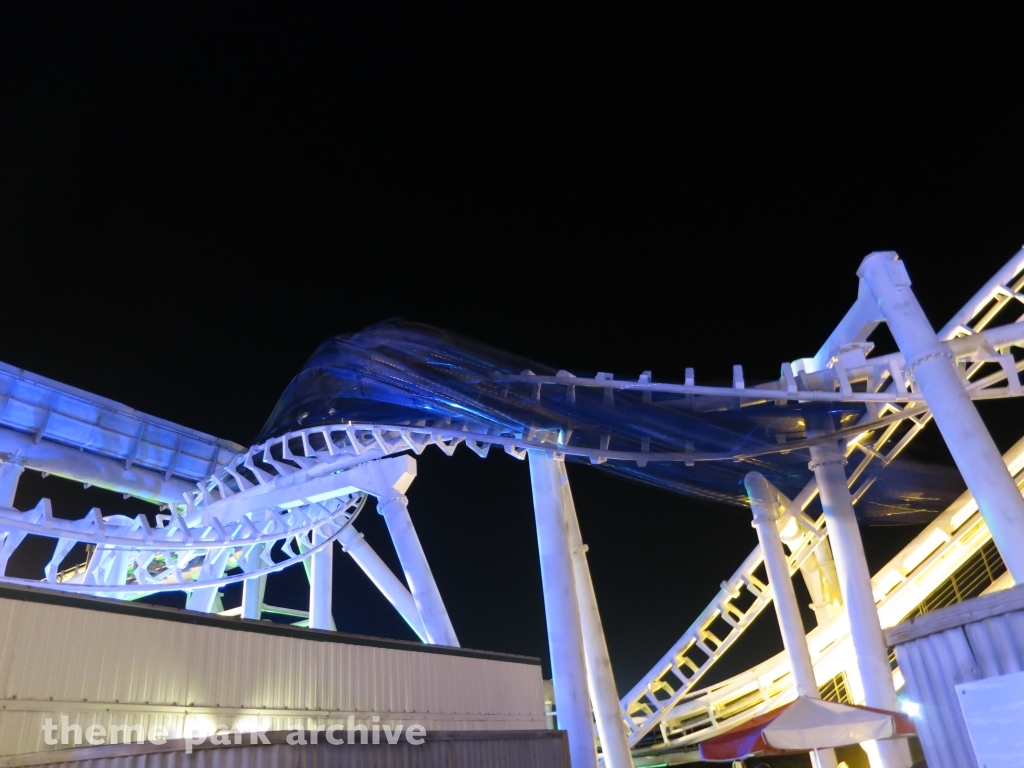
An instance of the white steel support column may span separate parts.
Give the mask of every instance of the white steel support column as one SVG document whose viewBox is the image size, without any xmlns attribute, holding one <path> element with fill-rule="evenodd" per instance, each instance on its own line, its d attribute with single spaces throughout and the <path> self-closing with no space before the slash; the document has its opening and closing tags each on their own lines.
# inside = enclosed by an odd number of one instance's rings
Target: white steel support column
<svg viewBox="0 0 1024 768">
<path fill-rule="evenodd" d="M 262 611 L 263 598 L 266 582 L 266 575 L 257 577 L 248 578 L 243 581 L 242 606 L 242 619 L 260 620 Z"/>
<path fill-rule="evenodd" d="M 24 466 L 16 462 L 7 461 L 0 464 L 0 506 L 14 508 L 14 500 L 20 477 L 24 470 Z"/>
<path fill-rule="evenodd" d="M 309 578 L 310 588 L 309 611 L 309 628 L 314 629 L 330 630 L 334 628 L 332 609 L 333 567 L 334 544 L 330 544 L 309 556 L 310 564 Z M 312 546 L 318 546 L 327 539 L 321 529 L 317 528 L 313 530 Z"/>
<path fill-rule="evenodd" d="M 256 577 L 246 578 L 242 583 L 242 610 L 241 617 L 245 619 L 260 620 L 266 584 L 266 575 Z M 251 547 L 244 552 L 238 563 L 244 572 L 252 572 L 260 569 L 262 565 L 261 557 L 266 545 L 260 544 Z"/>
<path fill-rule="evenodd" d="M 399 494 L 378 501 L 378 511 L 384 516 L 413 598 L 422 619 L 429 643 L 457 647 L 459 643 L 407 509 L 407 497 Z"/>
<path fill-rule="evenodd" d="M 555 709 L 559 727 L 567 732 L 571 768 L 597 768 L 597 759 L 581 622 L 570 544 L 569 528 L 563 494 L 564 472 L 559 472 L 558 463 L 549 459 L 541 452 L 530 450 L 528 454 L 532 486 L 555 701 Z"/>
<path fill-rule="evenodd" d="M 786 653 L 791 666 L 798 694 L 811 698 L 820 698 L 803 624 L 796 598 L 788 563 L 778 529 L 779 511 L 777 507 L 776 496 L 770 484 L 759 472 L 749 472 L 745 478 L 745 485 L 752 509 L 753 523 L 759 539 L 770 586 L 773 592 L 775 609 Z M 815 751 L 817 768 L 836 768 L 837 764 L 834 751 L 829 748 Z"/>
<path fill-rule="evenodd" d="M 811 467 L 815 475 L 843 602 L 843 609 L 847 614 L 854 654 L 854 662 L 861 681 L 867 706 L 894 711 L 899 707 L 886 647 L 872 590 L 870 574 L 844 468 L 846 461 L 845 453 L 836 439 L 810 447 Z M 866 745 L 873 768 L 909 768 L 911 761 L 908 743 L 903 739 L 874 742 L 874 746 Z"/>
<path fill-rule="evenodd" d="M 338 536 L 343 548 L 395 608 L 423 642 L 429 642 L 428 635 L 421 616 L 412 595 L 379 556 L 352 525 L 347 525 Z"/>
<path fill-rule="evenodd" d="M 580 615 L 589 690 L 605 765 L 608 768 L 634 768 L 630 752 L 605 636 L 586 555 L 587 548 L 583 542 L 564 462 L 545 459 L 555 465 L 561 479 L 563 502 L 567 521 L 577 599 Z"/>
<path fill-rule="evenodd" d="M 186 609 L 207 613 L 215 613 L 223 610 L 220 594 L 220 587 L 208 587 L 195 588 L 189 592 L 186 602 Z M 231 556 L 231 549 L 226 548 L 207 552 L 199 572 L 199 580 L 218 579 L 224 575 L 228 561 Z M 124 577 L 119 577 L 115 583 L 121 584 L 125 583 Z M 124 566 L 127 576 L 127 561 Z"/>
<path fill-rule="evenodd" d="M 983 516 L 1007 568 L 1017 583 L 1024 583 L 1024 501 L 988 431 L 969 397 L 949 351 L 942 347 L 911 289 L 911 282 L 902 261 L 892 252 L 875 252 L 864 258 L 858 274 L 868 285 L 906 362 L 906 370 L 915 380 L 957 465 Z"/>
</svg>

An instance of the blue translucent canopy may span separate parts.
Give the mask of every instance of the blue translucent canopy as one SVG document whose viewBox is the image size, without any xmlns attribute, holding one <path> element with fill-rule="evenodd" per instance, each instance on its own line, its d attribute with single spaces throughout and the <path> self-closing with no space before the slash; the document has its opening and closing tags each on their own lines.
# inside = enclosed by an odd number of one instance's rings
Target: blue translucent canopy
<svg viewBox="0 0 1024 768">
<path fill-rule="evenodd" d="M 755 468 L 788 495 L 796 494 L 810 478 L 805 450 L 778 452 L 782 441 L 804 438 L 807 418 L 828 419 L 836 429 L 852 425 L 864 414 L 862 405 L 778 404 L 774 401 L 740 407 L 738 398 L 684 395 L 538 384 L 522 380 L 524 370 L 553 377 L 555 370 L 458 335 L 420 324 L 392 322 L 324 341 L 286 389 L 258 438 L 259 442 L 299 428 L 342 423 L 463 428 L 479 434 L 524 436 L 539 433 L 559 433 L 565 445 L 611 451 L 717 454 L 732 458 L 688 464 L 680 461 L 648 461 L 644 467 L 634 461 L 608 460 L 599 468 L 689 495 L 746 505 L 742 477 Z M 949 477 L 908 462 L 885 470 L 894 483 L 875 483 L 859 514 L 907 523 L 944 507 L 956 490 L 940 490 Z M 568 460 L 589 461 L 569 455 Z"/>
</svg>

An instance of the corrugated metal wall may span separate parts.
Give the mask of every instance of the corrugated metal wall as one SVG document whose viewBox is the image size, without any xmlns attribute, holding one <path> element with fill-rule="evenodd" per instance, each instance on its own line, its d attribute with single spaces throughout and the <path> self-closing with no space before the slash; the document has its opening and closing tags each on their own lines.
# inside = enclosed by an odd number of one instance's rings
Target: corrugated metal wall
<svg viewBox="0 0 1024 768">
<path fill-rule="evenodd" d="M 321 768 L 459 768 L 570 768 L 565 731 L 504 732 L 434 734 L 419 745 L 411 745 L 403 741 L 396 745 L 327 745 L 292 746 L 282 743 L 284 738 L 272 738 L 273 744 L 264 746 L 199 747 L 189 756 L 179 745 L 168 744 L 165 751 L 140 751 L 136 745 L 107 748 L 97 747 L 72 750 L 66 755 L 53 755 L 55 761 L 41 763 L 28 758 L 0 759 L 0 768 L 19 768 L 30 765 L 75 768 Z"/>
<path fill-rule="evenodd" d="M 955 688 L 956 684 L 1024 670 L 1024 587 L 1017 588 L 971 600 L 926 615 L 891 629 L 886 633 L 889 643 L 895 646 L 899 665 L 906 682 L 906 690 L 910 698 L 922 706 L 922 713 L 916 724 L 929 768 L 978 768 Z"/>
<path fill-rule="evenodd" d="M 350 714 L 365 723 L 373 714 L 390 723 L 422 724 L 429 730 L 501 730 L 542 729 L 546 727 L 540 664 L 489 658 L 319 641 L 311 631 L 306 637 L 268 635 L 257 631 L 196 625 L 143 616 L 0 598 L 0 756 L 44 751 L 42 720 L 64 714 L 80 726 L 141 723 L 146 729 L 157 722 L 179 736 L 195 728 L 286 730 L 343 723 Z"/>
</svg>

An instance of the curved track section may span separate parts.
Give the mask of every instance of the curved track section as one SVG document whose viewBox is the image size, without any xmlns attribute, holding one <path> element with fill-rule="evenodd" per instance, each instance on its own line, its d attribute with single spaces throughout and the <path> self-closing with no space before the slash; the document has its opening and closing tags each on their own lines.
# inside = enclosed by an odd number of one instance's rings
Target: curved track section
<svg viewBox="0 0 1024 768">
<path fill-rule="evenodd" d="M 965 585 L 973 590 L 1006 588 L 1013 585 L 990 546 L 991 536 L 970 493 L 965 493 L 872 578 L 872 583 L 883 629 L 893 626 L 910 616 L 941 604 L 968 596 L 958 593 Z M 646 702 L 650 711 L 659 710 L 660 737 L 648 749 L 676 749 L 701 742 L 789 701 L 797 696 L 786 655 L 780 654 L 724 682 L 699 690 L 689 690 L 666 708 L 659 703 L 671 700 L 671 690 L 654 687 L 638 695 L 636 690 L 623 701 L 624 709 L 629 706 L 634 727 L 644 723 L 648 715 L 640 702 Z M 819 685 L 827 689 L 845 688 L 855 702 L 862 696 L 855 670 L 849 664 L 852 652 L 848 627 L 841 616 L 829 624 L 816 628 L 806 635 Z M 1003 457 L 1020 488 L 1024 483 L 1024 440 L 1020 441 Z M 791 570 L 795 573 L 807 549 L 817 545 L 812 536 L 790 553 Z M 710 612 L 695 624 L 703 631 L 702 645 L 713 653 L 707 638 L 713 636 L 708 627 L 716 617 Z M 751 575 L 750 560 L 740 573 L 759 593 L 760 600 L 770 599 L 763 587 Z M 898 690 L 902 685 L 902 676 L 894 665 L 894 681 Z"/>
<path fill-rule="evenodd" d="M 762 561 L 757 547 L 731 578 L 723 583 L 721 592 L 657 664 L 620 702 L 631 746 L 644 742 L 655 763 L 660 752 L 696 745 L 795 696 L 787 661 L 783 654 L 706 690 L 697 687 L 703 676 L 771 601 L 771 588 L 755 575 Z M 991 560 L 1000 568 L 999 554 L 985 551 L 992 539 L 970 494 L 965 494 L 940 515 L 872 580 L 883 628 L 894 625 L 913 612 L 925 610 L 944 589 L 958 599 L 956 580 L 962 569 L 981 569 L 992 576 Z M 1021 391 L 1017 372 L 1022 368 L 998 342 L 1014 338 L 1024 302 L 1024 253 L 1019 251 L 938 333 L 958 359 L 968 392 L 1005 384 L 1007 395 Z M 887 466 L 931 419 L 927 412 L 913 416 L 901 437 L 892 428 L 870 431 L 870 413 L 862 421 L 869 429 L 847 444 L 851 453 L 859 451 L 864 455 L 848 479 L 855 504 L 867 489 L 857 480 L 871 460 Z M 819 683 L 826 684 L 843 676 L 852 683 L 852 697 L 858 697 L 856 673 L 845 665 L 850 653 L 848 628 L 837 622 L 813 630 L 807 637 Z M 790 570 L 795 573 L 813 549 L 828 540 L 813 534 L 802 511 L 817 492 L 812 481 L 793 500 L 788 514 L 799 523 L 799 528 L 784 518 L 779 524 L 790 551 Z M 1024 439 L 1003 456 L 1020 487 Z M 899 375 L 903 359 L 899 356 L 892 383 L 897 391 L 911 383 Z M 1008 315 L 1018 318 L 1016 324 L 989 328 L 994 319 Z M 1013 586 L 1006 573 L 998 577 L 991 589 Z M 897 669 L 893 672 L 898 689 L 903 683 Z M 983 342 L 989 336 L 998 343 L 993 347 Z M 813 523 L 815 530 L 822 530 L 822 518 Z M 787 523 L 798 536 L 786 536 Z M 650 733 L 659 727 L 658 739 Z"/>
<path fill-rule="evenodd" d="M 56 540 L 54 552 L 44 571 L 49 589 L 108 597 L 134 598 L 153 593 L 223 587 L 234 582 L 278 572 L 301 562 L 332 543 L 356 517 L 366 499 L 363 493 L 325 504 L 309 505 L 280 512 L 272 508 L 245 515 L 229 527 L 218 522 L 191 525 L 186 517 L 176 514 L 157 515 L 158 526 L 151 527 L 146 516 L 104 516 L 94 507 L 86 517 L 73 521 L 54 519 L 49 499 L 42 499 L 34 509 L 24 512 L 0 507 L 0 570 L 4 570 L 11 555 L 28 534 Z M 86 564 L 61 572 L 60 565 L 76 544 L 86 544 L 92 549 Z M 34 586 L 35 581 L 5 577 L 5 581 Z M 274 561 L 271 552 L 280 543 L 283 559 Z M 301 553 L 294 552 L 292 542 L 299 544 Z M 319 543 L 312 544 L 314 533 L 319 533 Z M 238 569 L 233 576 L 224 573 Z"/>
<path fill-rule="evenodd" d="M 0 502 L 0 581 L 13 553 L 31 534 L 56 541 L 44 578 L 52 589 L 123 598 L 186 589 L 192 607 L 212 611 L 219 586 L 256 578 L 303 562 L 339 542 L 355 547 L 354 519 L 370 494 L 387 504 L 405 504 L 401 482 L 381 478 L 399 453 L 419 454 L 432 444 L 450 456 L 461 443 L 482 457 L 494 446 L 521 460 L 528 451 L 589 463 L 679 491 L 736 503 L 735 493 L 719 490 L 751 465 L 790 478 L 815 438 L 808 436 L 803 413 L 823 405 L 858 462 L 848 478 L 855 501 L 866 497 L 879 476 L 868 471 L 873 461 L 888 467 L 931 417 L 901 354 L 870 357 L 870 343 L 845 344 L 842 324 L 815 358 L 785 363 L 777 380 L 748 387 L 737 365 L 732 387 L 698 386 L 689 371 L 685 384 L 655 383 L 648 371 L 632 382 L 601 373 L 591 377 L 514 370 L 520 361 L 476 348 L 433 355 L 423 337 L 401 349 L 383 367 L 375 349 L 358 351 L 365 369 L 339 369 L 335 378 L 322 375 L 331 361 L 320 361 L 296 378 L 268 425 L 269 437 L 247 450 L 7 366 L 0 367 L 0 471 L 29 467 L 160 503 L 167 514 L 131 518 L 92 511 L 77 520 L 56 519 L 46 499 L 27 512 Z M 659 726 L 664 747 L 686 745 L 718 733 L 793 695 L 786 662 L 778 657 L 720 685 L 698 692 L 695 685 L 771 601 L 771 588 L 758 574 L 761 554 L 756 549 L 687 632 L 620 704 L 633 746 Z M 1024 299 L 1024 251 L 1009 262 L 939 334 L 974 400 L 1021 396 L 1018 373 L 1024 366 L 1009 351 L 1024 344 L 1024 321 L 988 327 Z M 874 578 L 883 625 L 895 623 L 916 609 L 984 547 L 989 535 L 968 495 L 937 517 L 913 544 Z M 819 594 L 828 595 L 824 526 L 804 513 L 816 492 L 813 481 L 796 491 L 781 525 L 793 572 L 817 573 Z M 846 673 L 848 632 L 836 618 L 808 635 L 819 682 Z M 422 638 L 429 634 L 427 605 L 385 573 L 367 570 Z M 63 572 L 60 565 L 79 543 L 92 548 L 84 566 Z M 1005 459 L 1019 480 L 1024 452 L 1020 443 Z"/>
</svg>

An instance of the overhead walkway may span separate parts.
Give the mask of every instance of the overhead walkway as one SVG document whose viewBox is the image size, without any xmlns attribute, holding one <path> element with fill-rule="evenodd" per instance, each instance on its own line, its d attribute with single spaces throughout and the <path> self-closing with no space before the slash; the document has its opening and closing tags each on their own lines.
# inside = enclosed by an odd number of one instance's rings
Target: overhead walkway
<svg viewBox="0 0 1024 768">
<path fill-rule="evenodd" d="M 236 444 L 135 410 L 125 405 L 0 362 L 0 456 L 34 470 L 49 473 L 156 502 L 181 502 L 183 493 L 194 490 L 196 483 L 210 476 L 245 448 Z"/>
</svg>

